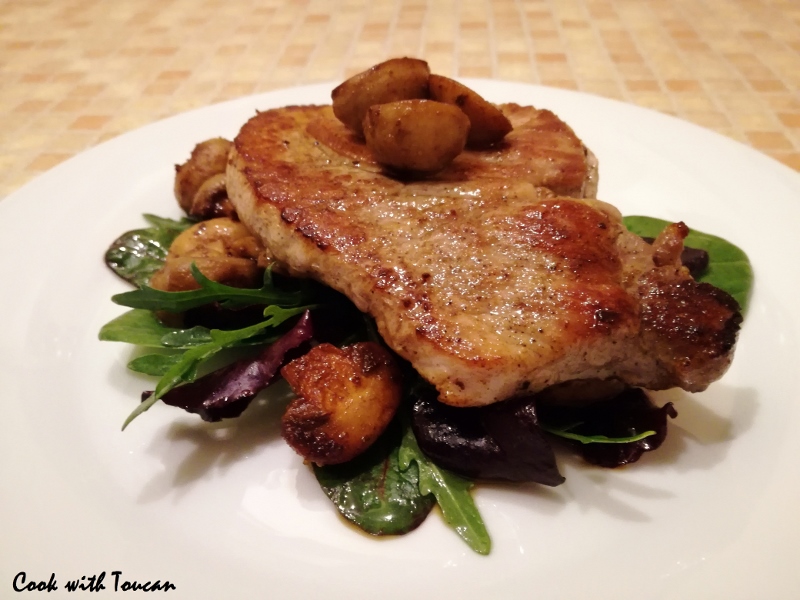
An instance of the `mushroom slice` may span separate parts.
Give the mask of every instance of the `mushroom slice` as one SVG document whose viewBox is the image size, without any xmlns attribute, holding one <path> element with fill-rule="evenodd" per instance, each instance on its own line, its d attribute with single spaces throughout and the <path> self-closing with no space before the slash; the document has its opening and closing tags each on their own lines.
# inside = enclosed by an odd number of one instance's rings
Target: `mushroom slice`
<svg viewBox="0 0 800 600">
<path fill-rule="evenodd" d="M 438 75 L 431 75 L 429 79 L 429 90 L 431 99 L 457 106 L 466 114 L 470 122 L 469 136 L 466 143 L 471 147 L 481 147 L 495 144 L 504 138 L 512 129 L 512 124 L 499 108 L 486 100 L 470 88 L 452 79 Z"/>
<path fill-rule="evenodd" d="M 166 260 L 161 269 L 154 274 L 150 281 L 150 287 L 166 291 L 183 291 L 197 289 L 199 286 L 191 272 L 193 262 L 205 276 L 214 281 L 236 287 L 257 287 L 263 278 L 263 258 L 265 251 L 262 244 L 243 224 L 230 218 L 223 217 L 200 222 L 181 233 L 171 244 Z"/>
<path fill-rule="evenodd" d="M 465 114 L 456 107 L 448 104 L 423 99 L 419 100 L 406 100 L 371 106 L 364 120 L 364 131 L 366 142 L 378 162 L 398 170 L 425 173 L 437 172 L 447 166 L 463 150 L 469 131 L 469 121 Z"/>
<path fill-rule="evenodd" d="M 208 219 L 220 217 L 236 217 L 236 212 L 228 198 L 227 191 L 225 173 L 219 173 L 208 178 L 200 187 L 195 194 L 188 214 L 201 219 Z"/>
<path fill-rule="evenodd" d="M 225 179 L 228 153 L 232 142 L 223 138 L 212 138 L 196 145 L 187 161 L 180 165 L 176 165 L 176 173 L 174 185 L 175 196 L 182 209 L 189 215 L 203 219 L 234 215 L 235 211 L 228 200 Z"/>
<path fill-rule="evenodd" d="M 332 108 L 336 117 L 349 128 L 359 135 L 363 134 L 362 123 L 369 107 L 378 104 L 408 99 L 428 98 L 428 79 L 430 72 L 428 64 L 424 61 L 412 58 L 396 58 L 388 60 L 352 77 L 341 84 L 332 91 Z"/>
</svg>

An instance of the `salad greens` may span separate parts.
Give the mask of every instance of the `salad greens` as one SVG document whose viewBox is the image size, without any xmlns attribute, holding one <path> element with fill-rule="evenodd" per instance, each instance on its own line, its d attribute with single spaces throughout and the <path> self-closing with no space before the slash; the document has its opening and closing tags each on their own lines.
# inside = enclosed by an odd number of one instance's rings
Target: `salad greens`
<svg viewBox="0 0 800 600">
<path fill-rule="evenodd" d="M 132 371 L 152 376 L 159 377 L 166 375 L 170 368 L 179 362 L 182 358 L 180 354 L 152 354 L 146 354 L 131 360 L 126 366 Z"/>
<path fill-rule="evenodd" d="M 167 244 L 192 222 L 145 216 L 153 227 L 126 233 L 116 241 L 105 257 L 113 271 L 137 286 L 136 290 L 112 296 L 114 302 L 131 309 L 101 327 L 99 340 L 123 342 L 156 350 L 133 359 L 126 366 L 134 371 L 159 377 L 154 391 L 143 394 L 143 400 L 124 421 L 122 429 L 160 400 L 201 415 L 206 421 L 238 416 L 257 392 L 272 382 L 285 352 L 281 347 L 265 360 L 270 366 L 264 369 L 264 357 L 286 340 L 298 326 L 281 336 L 284 323 L 317 307 L 318 290 L 299 281 L 290 289 L 277 286 L 268 268 L 261 289 L 235 288 L 211 281 L 192 264 L 192 273 L 200 288 L 189 292 L 165 292 L 148 287 L 149 279 L 165 263 Z M 366 531 L 376 534 L 406 533 L 420 524 L 438 501 L 445 520 L 475 551 L 486 554 L 491 546 L 488 534 L 469 492 L 472 482 L 436 466 L 420 451 L 409 424 L 397 420 L 368 451 L 347 464 L 313 468 L 318 481 L 342 515 Z M 177 314 L 213 303 L 227 309 L 263 305 L 263 321 L 237 329 L 215 329 L 197 325 L 187 328 L 166 326 L 156 315 L 159 310 Z M 268 346 L 256 359 L 242 359 L 198 379 L 202 364 L 226 349 L 254 345 Z M 369 320 L 361 319 L 344 338 L 351 342 L 363 337 L 374 340 L 377 336 Z M 296 334 L 286 347 L 301 339 Z M 254 367 L 260 373 L 252 383 Z"/>
<path fill-rule="evenodd" d="M 474 486 L 473 482 L 437 466 L 420 450 L 411 428 L 407 426 L 399 451 L 399 468 L 408 470 L 415 462 L 419 472 L 419 488 L 421 493 L 435 496 L 445 521 L 472 549 L 481 554 L 488 554 L 491 548 L 491 541 L 482 519 L 469 491 Z"/>
<path fill-rule="evenodd" d="M 666 438 L 669 420 L 677 417 L 677 412 L 670 401 L 660 407 L 654 404 L 643 390 L 636 388 L 628 388 L 612 399 L 600 401 L 581 407 L 541 404 L 539 413 L 542 428 L 560 438 L 587 462 L 604 467 L 613 468 L 637 461 L 643 453 L 657 449 Z"/>
<path fill-rule="evenodd" d="M 145 213 L 144 218 L 151 227 L 130 231 L 125 233 L 112 243 L 105 256 L 105 261 L 116 274 L 137 286 L 145 285 L 153 274 L 162 266 L 172 242 L 180 233 L 192 225 L 195 221 L 185 218 L 177 221 Z"/>
<path fill-rule="evenodd" d="M 163 265 L 171 241 L 193 223 L 187 219 L 176 221 L 145 214 L 149 227 L 122 234 L 106 253 L 106 262 L 116 274 L 137 286 L 136 290 L 112 296 L 114 302 L 131 309 L 104 325 L 99 333 L 99 340 L 125 342 L 149 350 L 127 363 L 130 370 L 158 377 L 154 390 L 143 394 L 143 400 L 124 421 L 123 429 L 159 400 L 197 414 L 209 421 L 238 416 L 256 394 L 274 382 L 290 351 L 316 337 L 317 322 L 312 330 L 310 315 L 328 312 L 318 325 L 337 330 L 342 344 L 364 339 L 380 340 L 369 319 L 359 313 L 356 319 L 342 315 L 358 311 L 349 303 L 326 295 L 326 290 L 299 281 L 276 282 L 268 268 L 260 289 L 233 288 L 207 279 L 194 264 L 191 271 L 200 289 L 182 292 L 165 292 L 148 287 L 151 276 Z M 414 431 L 419 425 L 411 408 L 417 377 L 408 377 L 406 400 L 390 426 L 366 452 L 346 464 L 313 468 L 319 484 L 343 516 L 370 534 L 401 534 L 416 528 L 438 503 L 445 521 L 476 553 L 489 554 L 492 542 L 470 492 L 474 481 L 442 467 L 422 451 Z M 536 415 L 534 405 L 515 408 L 531 412 L 532 427 L 586 448 L 580 453 L 592 463 L 609 467 L 636 461 L 642 452 L 658 447 L 665 438 L 668 418 L 677 416 L 671 404 L 656 408 L 641 391 L 633 390 L 614 406 L 577 414 L 548 409 Z M 718 237 L 692 231 L 685 241 L 687 246 L 703 249 L 709 253 L 709 268 L 698 278 L 729 292 L 745 309 L 754 278 L 747 256 L 739 248 Z M 156 313 L 187 313 L 211 305 L 224 310 L 257 309 L 258 321 L 243 327 L 166 326 Z M 253 347 L 256 354 L 200 376 L 208 361 L 227 349 Z M 623 219 L 630 232 L 655 238 L 669 222 L 636 215 Z M 488 422 L 519 421 L 518 414 L 484 414 Z M 500 453 L 529 453 L 534 445 L 511 444 Z M 553 486 L 564 480 L 554 467 Z"/>
<path fill-rule="evenodd" d="M 115 303 L 132 308 L 166 311 L 177 313 L 217 302 L 223 308 L 231 309 L 254 305 L 298 306 L 310 300 L 308 289 L 282 290 L 274 285 L 270 268 L 265 270 L 263 285 L 258 289 L 232 287 L 212 281 L 203 275 L 195 264 L 191 264 L 191 273 L 200 286 L 197 290 L 174 292 L 166 292 L 149 287 L 145 285 L 136 290 L 115 295 L 111 299 Z"/>
<path fill-rule="evenodd" d="M 177 330 L 165 325 L 151 311 L 140 309 L 135 309 L 126 312 L 104 325 L 99 332 L 99 340 L 104 341 L 114 341 L 123 342 L 139 346 L 152 347 L 167 347 L 163 340 L 164 336 L 173 333 Z"/>
<path fill-rule="evenodd" d="M 547 432 L 562 438 L 577 441 L 583 444 L 598 443 L 613 443 L 622 444 L 636 442 L 657 434 L 655 430 L 649 430 L 629 436 L 623 437 L 611 437 L 604 435 L 583 435 L 570 431 L 584 423 L 579 422 L 560 428 L 543 425 L 539 425 L 543 430 Z"/>
<path fill-rule="evenodd" d="M 314 466 L 314 473 L 320 485 L 344 518 L 350 521 L 368 533 L 379 535 L 407 533 L 421 524 L 436 503 L 435 497 L 420 490 L 419 471 L 415 465 L 400 466 L 399 452 L 403 433 L 397 418 L 377 441 L 365 452 L 351 461 L 340 465 Z"/>
<path fill-rule="evenodd" d="M 208 327 L 197 325 L 187 328 L 168 327 L 161 322 L 152 311 L 141 309 L 132 309 L 107 323 L 100 329 L 99 336 L 100 341 L 114 341 L 127 343 L 146 348 L 153 348 L 165 351 L 183 350 L 215 341 Z M 127 366 L 131 370 L 150 375 L 163 376 L 168 368 L 180 360 L 181 354 L 159 352 L 141 356 L 130 361 Z M 274 335 L 259 335 L 242 338 L 234 346 L 256 346 L 274 342 L 278 338 Z"/>
<path fill-rule="evenodd" d="M 398 415 L 378 441 L 359 457 L 345 464 L 314 467 L 315 476 L 323 489 L 343 516 L 367 532 L 378 535 L 407 533 L 417 527 L 438 502 L 445 521 L 472 549 L 481 554 L 488 554 L 491 548 L 491 541 L 482 519 L 470 493 L 474 483 L 436 465 L 420 449 L 409 422 L 404 415 Z"/>
<path fill-rule="evenodd" d="M 286 309 L 271 304 L 264 309 L 266 320 L 251 326 L 236 330 L 226 331 L 213 329 L 208 332 L 212 341 L 191 347 L 185 350 L 178 360 L 171 359 L 172 363 L 165 371 L 156 385 L 154 393 L 138 405 L 121 426 L 123 430 L 138 416 L 147 410 L 167 393 L 171 390 L 182 384 L 190 383 L 196 379 L 199 365 L 219 353 L 223 349 L 232 347 L 269 329 L 276 327 L 291 317 L 306 311 L 310 307 L 301 307 Z"/>
<path fill-rule="evenodd" d="M 245 357 L 209 373 L 198 379 L 168 390 L 161 395 L 161 400 L 167 404 L 199 415 L 206 421 L 218 421 L 225 418 L 237 417 L 247 408 L 255 395 L 269 386 L 277 377 L 279 370 L 285 362 L 289 352 L 298 348 L 313 338 L 313 329 L 309 311 L 305 311 L 303 315 L 293 326 L 273 343 L 268 345 L 255 356 Z"/>
</svg>

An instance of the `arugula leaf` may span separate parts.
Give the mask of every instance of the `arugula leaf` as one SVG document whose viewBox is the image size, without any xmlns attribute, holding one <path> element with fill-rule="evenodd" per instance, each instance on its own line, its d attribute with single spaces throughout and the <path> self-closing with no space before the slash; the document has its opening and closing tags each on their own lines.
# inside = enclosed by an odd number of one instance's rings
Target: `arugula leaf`
<svg viewBox="0 0 800 600">
<path fill-rule="evenodd" d="M 581 425 L 583 423 L 576 423 L 564 428 L 556 428 L 550 427 L 540 424 L 540 426 L 544 431 L 563 438 L 581 442 L 582 444 L 599 443 L 616 443 L 620 444 L 640 441 L 651 436 L 656 435 L 656 431 L 652 430 L 645 431 L 638 434 L 626 437 L 610 437 L 603 435 L 583 435 L 571 432 L 570 430 Z"/>
<path fill-rule="evenodd" d="M 147 228 L 133 230 L 125 233 L 112 243 L 105 255 L 105 262 L 117 275 L 139 287 L 146 285 L 152 276 L 163 264 L 172 241 L 183 231 L 195 222 L 185 218 L 178 221 L 146 214 L 143 216 L 151 226 Z"/>
<path fill-rule="evenodd" d="M 173 353 L 168 354 L 149 354 L 138 357 L 132 360 L 127 364 L 127 368 L 135 372 L 153 376 L 163 376 L 174 365 L 181 360 L 181 354 Z"/>
<path fill-rule="evenodd" d="M 406 427 L 399 451 L 399 465 L 401 469 L 409 469 L 413 461 L 417 464 L 419 475 L 419 489 L 422 494 L 434 494 L 446 523 L 477 553 L 485 555 L 489 553 L 491 548 L 491 540 L 469 490 L 473 487 L 473 482 L 463 478 L 437 466 L 423 454 L 418 445 L 410 426 Z"/>
<path fill-rule="evenodd" d="M 566 439 L 568 444 L 589 463 L 609 468 L 614 468 L 638 461 L 644 453 L 657 449 L 666 438 L 669 420 L 678 416 L 672 403 L 668 402 L 661 407 L 652 402 L 645 392 L 637 388 L 628 388 L 613 398 L 581 406 L 567 406 L 555 404 L 543 404 L 539 405 L 540 425 L 544 430 Z"/>
<path fill-rule="evenodd" d="M 320 485 L 344 518 L 350 521 L 366 532 L 376 535 L 388 535 L 403 534 L 416 528 L 427 516 L 436 503 L 435 496 L 419 491 L 419 471 L 414 463 L 402 470 L 399 465 L 399 448 L 402 431 L 395 420 L 368 450 L 349 462 L 340 465 L 314 466 L 314 473 Z"/>
<path fill-rule="evenodd" d="M 166 326 L 150 311 L 142 309 L 132 309 L 110 321 L 101 328 L 98 338 L 102 341 L 111 341 L 122 342 L 140 346 L 178 350 L 185 349 L 214 341 L 208 327 L 196 326 L 187 329 L 173 328 Z M 275 341 L 275 335 L 254 336 L 241 341 L 239 345 L 246 346 L 267 344 Z"/>
<path fill-rule="evenodd" d="M 164 403 L 198 415 L 205 421 L 215 422 L 224 419 L 237 417 L 246 409 L 257 394 L 271 385 L 278 376 L 280 368 L 288 359 L 287 354 L 311 339 L 313 335 L 313 328 L 309 312 L 307 310 L 291 329 L 282 334 L 274 343 L 269 345 L 256 355 L 240 359 L 223 367 L 210 372 L 197 380 L 175 388 L 162 395 L 161 399 Z"/>
<path fill-rule="evenodd" d="M 309 298 L 308 290 L 283 291 L 278 289 L 273 285 L 270 268 L 265 271 L 263 286 L 257 289 L 251 288 L 239 288 L 217 283 L 204 276 L 193 263 L 190 270 L 201 288 L 196 290 L 175 292 L 166 292 L 145 286 L 140 289 L 112 296 L 112 301 L 126 307 L 153 310 L 161 310 L 178 313 L 214 302 L 219 302 L 223 308 L 239 308 L 251 305 L 271 305 L 296 306 L 308 302 Z"/>
<path fill-rule="evenodd" d="M 693 230 L 692 229 L 684 241 L 687 247 L 705 250 L 709 255 L 709 267 L 697 280 L 711 284 L 729 293 L 739 303 L 742 313 L 746 312 L 754 279 L 752 267 L 745 252 L 730 242 L 719 237 Z M 625 216 L 623 222 L 629 231 L 643 237 L 657 237 L 670 222 L 646 216 Z"/>
<path fill-rule="evenodd" d="M 199 326 L 195 326 L 187 329 L 175 329 L 163 335 L 161 339 L 162 346 L 170 348 L 186 348 L 206 343 L 213 341 L 210 331 L 207 327 Z"/>
<path fill-rule="evenodd" d="M 138 405 L 134 411 L 128 416 L 122 427 L 123 431 L 137 416 L 145 412 L 165 394 L 177 386 L 194 381 L 197 375 L 198 366 L 225 348 L 228 348 L 262 333 L 267 329 L 274 328 L 293 316 L 303 313 L 311 307 L 304 306 L 286 309 L 274 305 L 267 307 L 264 311 L 265 321 L 237 330 L 226 331 L 213 329 L 209 331 L 211 338 L 210 342 L 191 347 L 184 352 L 177 361 L 168 368 L 156 385 L 154 393 Z"/>
</svg>

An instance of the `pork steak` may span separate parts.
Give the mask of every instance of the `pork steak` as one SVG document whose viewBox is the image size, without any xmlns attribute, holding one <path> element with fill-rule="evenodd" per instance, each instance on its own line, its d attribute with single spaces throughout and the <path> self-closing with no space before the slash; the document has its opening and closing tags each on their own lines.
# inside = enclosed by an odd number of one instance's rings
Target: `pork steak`
<svg viewBox="0 0 800 600">
<path fill-rule="evenodd" d="M 229 196 L 243 222 L 261 237 L 268 248 L 290 273 L 317 279 L 347 295 L 361 310 L 372 315 L 385 342 L 438 389 L 440 401 L 457 406 L 484 405 L 572 380 L 613 378 L 652 390 L 677 386 L 699 392 L 727 370 L 741 318 L 735 301 L 719 289 L 695 282 L 677 260 L 685 228 L 671 226 L 652 247 L 626 230 L 615 207 L 590 198 L 596 189 L 595 163 L 573 131 L 550 112 L 514 105 L 500 106 L 515 126 L 502 144 L 488 151 L 465 151 L 449 167 L 430 179 L 407 181 L 386 172 L 373 161 L 366 147 L 335 119 L 330 107 L 294 106 L 259 113 L 243 126 L 230 153 L 226 177 Z"/>
</svg>

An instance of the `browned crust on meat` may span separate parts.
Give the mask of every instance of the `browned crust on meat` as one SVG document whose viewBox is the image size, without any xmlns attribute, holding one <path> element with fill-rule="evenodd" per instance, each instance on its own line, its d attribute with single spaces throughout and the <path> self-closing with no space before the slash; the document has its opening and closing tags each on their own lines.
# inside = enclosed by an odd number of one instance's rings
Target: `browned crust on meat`
<svg viewBox="0 0 800 600">
<path fill-rule="evenodd" d="M 597 200 L 558 197 L 540 184 L 577 193 L 585 184 L 576 173 L 589 177 L 583 147 L 566 126 L 553 123 L 553 113 L 514 105 L 502 105 L 516 126 L 503 149 L 464 152 L 448 169 L 428 180 L 404 181 L 383 173 L 362 145 L 334 119 L 328 107 L 292 107 L 261 113 L 249 121 L 236 138 L 227 173 L 229 193 L 242 220 L 255 231 L 291 274 L 313 277 L 346 294 L 361 310 L 374 316 L 383 339 L 438 389 L 442 401 L 455 405 L 481 405 L 574 379 L 619 377 L 629 384 L 652 388 L 680 386 L 698 390 L 723 373 L 731 357 L 729 352 L 695 372 L 672 367 L 675 360 L 656 327 L 651 338 L 642 334 L 640 277 L 654 269 L 652 248 L 625 230 L 618 210 Z M 535 143 L 553 142 L 550 154 Z"/>
<path fill-rule="evenodd" d="M 674 267 L 657 268 L 642 277 L 639 287 L 644 346 L 653 348 L 658 354 L 661 361 L 668 369 L 671 381 L 683 381 L 683 387 L 689 391 L 700 391 L 706 387 L 710 378 L 727 369 L 742 319 L 738 304 L 729 294 L 707 283 L 698 283 Z M 660 387 L 669 387 L 666 382 Z"/>
</svg>

